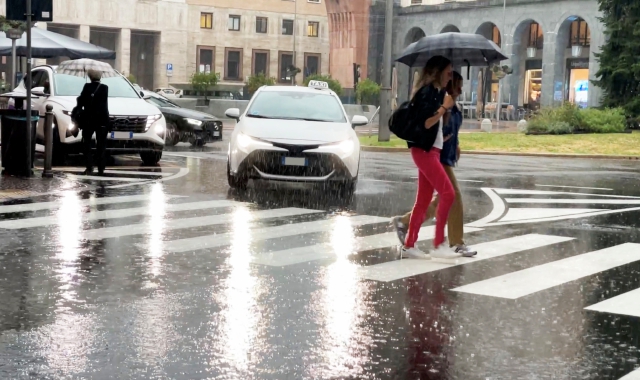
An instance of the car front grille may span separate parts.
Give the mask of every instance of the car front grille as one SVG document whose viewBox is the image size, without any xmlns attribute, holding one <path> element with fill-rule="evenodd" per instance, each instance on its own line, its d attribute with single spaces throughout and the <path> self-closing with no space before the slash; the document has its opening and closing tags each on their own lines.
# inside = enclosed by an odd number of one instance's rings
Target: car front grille
<svg viewBox="0 0 640 380">
<path fill-rule="evenodd" d="M 221 129 L 221 122 L 214 121 L 204 122 L 202 129 L 205 130 L 220 131 Z"/>
<path fill-rule="evenodd" d="M 147 120 L 147 116 L 110 116 L 111 126 L 112 131 L 122 131 L 138 133 L 142 133 L 146 132 Z"/>
<path fill-rule="evenodd" d="M 331 154 L 305 153 L 293 155 L 287 152 L 263 151 L 255 151 L 248 158 L 249 164 L 254 166 L 261 172 L 266 174 L 295 177 L 324 177 L 329 175 L 337 170 L 341 170 L 343 166 L 339 158 Z M 288 166 L 282 165 L 282 157 L 302 157 L 307 158 L 308 166 Z"/>
</svg>

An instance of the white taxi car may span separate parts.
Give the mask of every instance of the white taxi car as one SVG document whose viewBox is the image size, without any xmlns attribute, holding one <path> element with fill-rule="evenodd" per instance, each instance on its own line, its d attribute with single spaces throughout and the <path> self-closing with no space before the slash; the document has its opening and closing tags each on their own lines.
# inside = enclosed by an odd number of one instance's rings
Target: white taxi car
<svg viewBox="0 0 640 380">
<path fill-rule="evenodd" d="M 254 95 L 243 114 L 236 108 L 228 109 L 225 115 L 236 120 L 237 124 L 230 138 L 228 154 L 227 177 L 231 188 L 244 188 L 250 179 L 257 180 L 318 183 L 334 185 L 345 195 L 352 195 L 357 183 L 360 159 L 360 145 L 354 127 L 368 124 L 367 117 L 356 115 L 350 122 L 338 96 L 329 89 L 326 82 L 310 81 L 309 87 L 267 86 L 260 88 Z"/>
</svg>

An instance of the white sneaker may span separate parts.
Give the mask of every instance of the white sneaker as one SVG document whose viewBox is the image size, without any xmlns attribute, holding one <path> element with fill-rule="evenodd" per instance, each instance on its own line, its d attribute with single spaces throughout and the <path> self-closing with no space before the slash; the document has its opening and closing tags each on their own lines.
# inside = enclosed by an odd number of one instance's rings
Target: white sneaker
<svg viewBox="0 0 640 380">
<path fill-rule="evenodd" d="M 417 259 L 430 260 L 431 258 L 430 256 L 419 249 L 414 247 L 413 248 L 409 248 L 403 247 L 402 250 L 402 258 L 412 258 Z"/>
<path fill-rule="evenodd" d="M 431 258 L 439 260 L 455 260 L 463 256 L 461 254 L 456 252 L 452 249 L 446 244 L 442 244 L 438 247 L 430 252 Z"/>
</svg>

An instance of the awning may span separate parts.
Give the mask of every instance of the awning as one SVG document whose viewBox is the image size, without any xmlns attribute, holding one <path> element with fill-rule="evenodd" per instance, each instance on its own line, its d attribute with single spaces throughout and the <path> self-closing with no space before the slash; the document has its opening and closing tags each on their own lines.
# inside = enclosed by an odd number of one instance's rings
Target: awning
<svg viewBox="0 0 640 380">
<path fill-rule="evenodd" d="M 68 57 L 72 59 L 86 58 L 97 59 L 115 59 L 117 53 L 99 46 L 84 42 L 74 38 L 35 27 L 32 27 L 32 58 L 41 58 Z M 11 39 L 7 38 L 4 32 L 0 32 L 0 56 L 11 56 L 12 43 Z M 16 41 L 17 51 L 17 56 L 26 56 L 26 33 L 23 33 L 22 38 Z"/>
</svg>

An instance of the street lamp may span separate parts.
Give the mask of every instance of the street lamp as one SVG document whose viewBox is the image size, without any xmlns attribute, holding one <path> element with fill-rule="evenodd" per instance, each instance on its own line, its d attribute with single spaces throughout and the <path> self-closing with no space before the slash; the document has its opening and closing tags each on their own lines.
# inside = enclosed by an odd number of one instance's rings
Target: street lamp
<svg viewBox="0 0 640 380">
<path fill-rule="evenodd" d="M 23 32 L 18 29 L 9 29 L 6 33 L 7 38 L 12 39 L 12 65 L 11 88 L 12 92 L 15 89 L 16 85 L 15 81 L 16 79 L 17 54 L 16 49 L 16 41 L 21 38 Z"/>
<path fill-rule="evenodd" d="M 577 58 L 581 56 L 582 54 L 583 48 L 582 44 L 578 41 L 574 41 L 574 42 L 571 47 L 571 51 L 572 57 Z"/>
<path fill-rule="evenodd" d="M 537 54 L 537 47 L 533 46 L 531 46 L 527 48 L 527 57 L 530 58 L 535 58 Z"/>
</svg>

